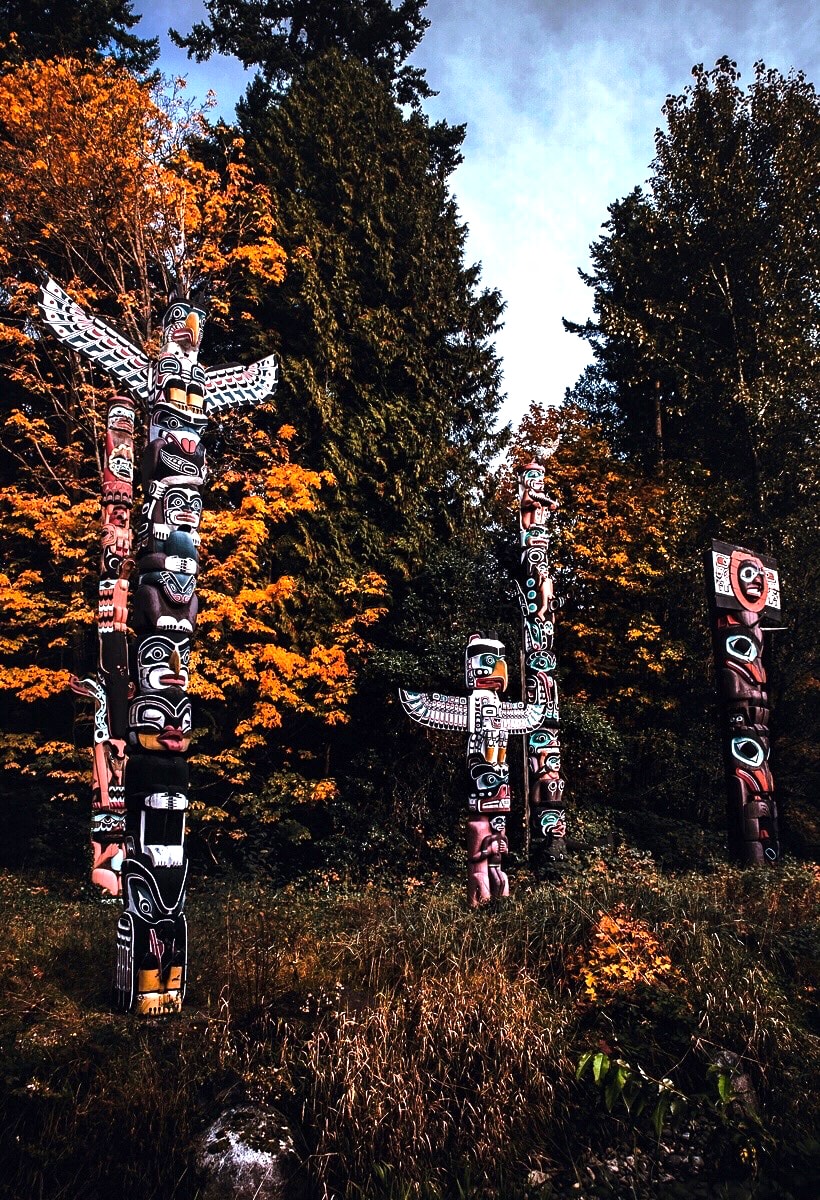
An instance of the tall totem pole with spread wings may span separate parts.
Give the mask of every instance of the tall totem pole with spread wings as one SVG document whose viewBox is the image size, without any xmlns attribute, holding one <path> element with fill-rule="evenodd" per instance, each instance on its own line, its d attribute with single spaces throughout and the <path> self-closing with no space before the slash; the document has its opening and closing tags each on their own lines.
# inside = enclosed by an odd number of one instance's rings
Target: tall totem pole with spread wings
<svg viewBox="0 0 820 1200">
<path fill-rule="evenodd" d="M 467 644 L 465 658 L 467 697 L 415 692 L 401 689 L 399 694 L 404 709 L 413 720 L 430 728 L 467 733 L 467 772 L 469 783 L 467 802 L 468 900 L 473 907 L 509 896 L 509 883 L 503 868 L 503 856 L 507 853 L 506 817 L 511 805 L 508 764 L 505 757 L 510 734 L 527 734 L 541 725 L 547 709 L 548 699 L 541 680 L 536 678 L 527 703 L 502 701 L 500 696 L 506 690 L 508 679 L 504 645 L 495 639 L 473 633 Z"/>
<path fill-rule="evenodd" d="M 132 397 L 115 396 L 109 406 L 101 502 L 102 550 L 98 608 L 99 664 L 93 676 L 71 685 L 95 704 L 92 800 L 93 880 L 110 896 L 122 898 L 123 910 L 118 922 L 114 1001 L 120 1009 L 152 1015 L 180 1011 L 185 993 L 187 958 L 185 813 L 188 807 L 188 751 L 193 723 L 188 693 L 189 662 L 197 617 L 196 584 L 206 460 L 202 437 L 211 414 L 259 403 L 274 392 L 278 373 L 275 355 L 249 365 L 205 369 L 197 362 L 205 311 L 173 295 L 163 319 L 161 348 L 155 362 L 99 318 L 86 313 L 51 279 L 42 288 L 41 312 L 59 339 L 104 368 Z M 140 468 L 143 500 L 131 531 L 136 410 L 145 421 Z"/>
</svg>

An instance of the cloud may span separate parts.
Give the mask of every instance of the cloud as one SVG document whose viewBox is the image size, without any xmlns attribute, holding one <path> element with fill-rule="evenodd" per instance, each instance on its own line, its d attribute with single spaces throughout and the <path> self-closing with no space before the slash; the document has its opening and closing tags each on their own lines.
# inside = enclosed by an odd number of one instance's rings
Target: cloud
<svg viewBox="0 0 820 1200">
<path fill-rule="evenodd" d="M 562 331 L 561 316 L 583 321 L 591 312 L 591 291 L 578 279 L 578 269 L 589 266 L 588 246 L 600 233 L 609 204 L 646 180 L 654 153 L 654 134 L 666 95 L 686 87 L 694 63 L 710 65 L 724 53 L 736 59 L 747 78 L 758 57 L 786 71 L 794 64 L 810 73 L 815 64 L 800 57 L 815 44 L 819 18 L 808 8 L 794 3 L 693 3 L 688 0 L 668 0 L 663 8 L 646 0 L 578 0 L 574 4 L 521 0 L 430 0 L 427 10 L 432 25 L 415 58 L 440 96 L 430 104 L 431 115 L 469 124 L 464 161 L 453 181 L 460 209 L 469 226 L 468 255 L 484 264 L 484 284 L 501 289 L 507 302 L 506 327 L 498 339 L 508 395 L 504 418 L 517 420 L 533 399 L 557 403 L 589 360 L 586 344 Z"/>
<path fill-rule="evenodd" d="M 687 86 L 694 63 L 710 66 L 724 53 L 735 59 L 747 79 L 757 58 L 786 72 L 793 65 L 817 77 L 820 16 L 812 6 L 788 0 L 619 0 L 429 0 L 426 13 L 432 24 L 414 57 L 440 95 L 429 103 L 430 116 L 468 124 L 465 160 L 452 181 L 461 212 L 469 226 L 468 257 L 482 262 L 484 285 L 500 288 L 507 302 L 506 325 L 498 340 L 509 398 L 504 410 L 504 419 L 518 419 L 533 399 L 558 403 L 589 360 L 587 345 L 563 331 L 561 316 L 583 321 L 591 312 L 591 291 L 578 279 L 578 269 L 589 266 L 589 245 L 600 233 L 608 205 L 648 178 L 664 97 Z M 166 38 L 169 19 L 183 33 L 205 14 L 202 0 L 185 0 L 170 9 L 156 0 L 143 0 L 140 35 L 162 34 L 164 71 L 188 74 L 191 91 L 201 96 L 211 87 L 217 92 L 220 112 L 228 119 L 248 77 L 235 59 L 215 58 L 206 64 L 192 64 Z"/>
</svg>

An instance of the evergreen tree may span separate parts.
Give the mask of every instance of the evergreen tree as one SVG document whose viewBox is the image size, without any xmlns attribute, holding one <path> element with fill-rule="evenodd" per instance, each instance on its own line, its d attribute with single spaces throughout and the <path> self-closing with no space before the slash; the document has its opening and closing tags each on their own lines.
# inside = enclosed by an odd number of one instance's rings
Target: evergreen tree
<svg viewBox="0 0 820 1200">
<path fill-rule="evenodd" d="M 281 91 L 301 76 L 308 64 L 332 48 L 369 67 L 375 76 L 395 91 L 399 103 L 415 103 L 431 94 L 421 69 L 407 66 L 405 61 L 420 41 L 430 22 L 421 15 L 427 0 L 399 0 L 397 8 L 388 0 L 209 0 L 205 2 L 210 22 L 198 22 L 186 37 L 172 30 L 172 38 L 200 62 L 216 52 L 236 55 L 246 68 L 258 65 L 264 82 Z"/>
<path fill-rule="evenodd" d="M 283 356 L 276 413 L 296 430 L 291 452 L 304 467 L 332 474 L 336 487 L 322 490 L 318 511 L 295 517 L 288 567 L 309 601 L 299 610 L 302 635 L 316 637 L 336 618 L 338 580 L 375 572 L 389 582 L 391 615 L 370 631 L 372 663 L 351 702 L 352 722 L 336 729 L 320 755 L 342 791 L 330 810 L 338 853 L 383 853 L 391 842 L 385 828 L 403 827 L 418 851 L 442 804 L 451 815 L 421 742 L 407 733 L 391 699 L 399 685 L 434 677 L 456 688 L 462 673 L 463 642 L 482 610 L 494 607 L 498 567 L 488 565 L 485 504 L 490 462 L 504 438 L 493 427 L 501 398 L 499 363 L 491 342 L 504 308 L 498 293 L 481 289 L 479 268 L 464 263 L 465 230 L 447 185 L 465 132 L 444 123 L 431 126 L 413 100 L 428 93 L 421 74 L 407 75 L 405 59 L 422 34 L 421 3 L 308 3 L 241 5 L 234 18 L 185 41 L 196 54 L 225 49 L 262 68 L 238 108 L 238 122 L 255 175 L 278 200 L 276 235 L 288 253 L 288 274 L 280 289 L 263 288 L 254 299 L 254 320 L 238 333 L 249 338 L 253 354 L 274 348 Z M 382 20 L 405 25 L 384 43 Z M 257 36 L 262 18 L 276 37 Z M 214 4 L 210 15 L 226 17 L 228 7 Z"/>
<path fill-rule="evenodd" d="M 656 134 L 656 155 L 647 190 L 639 188 L 610 206 L 605 235 L 592 246 L 593 271 L 584 278 L 594 290 L 595 321 L 566 327 L 591 341 L 596 359 L 574 391 L 574 398 L 602 423 L 616 454 L 669 481 L 696 481 L 700 499 L 689 511 L 691 553 L 715 536 L 772 552 L 781 564 L 785 616 L 791 627 L 772 664 L 774 771 L 782 792 L 798 803 L 811 794 L 818 773 L 816 687 L 820 649 L 820 449 L 817 377 L 820 340 L 820 235 L 817 198 L 820 191 L 820 98 L 801 72 L 782 74 L 757 63 L 751 84 L 744 90 L 735 64 L 724 57 L 711 72 L 696 66 L 693 83 L 663 106 L 667 126 Z"/>
<path fill-rule="evenodd" d="M 139 74 L 146 73 L 159 56 L 159 39 L 142 39 L 132 32 L 141 18 L 133 12 L 133 0 L 0 0 L 0 42 L 5 44 L 4 54 L 8 62 L 17 63 L 26 59 L 47 59 L 57 56 L 72 56 L 81 57 L 90 52 L 111 56 L 121 65 Z"/>
<path fill-rule="evenodd" d="M 113 380 L 105 371 L 77 360 L 44 331 L 37 307 L 37 282 L 51 272 L 89 309 L 101 312 L 136 345 L 150 353 L 169 286 L 195 290 L 210 284 L 210 328 L 240 326 L 256 280 L 275 285 L 284 277 L 284 252 L 272 236 L 271 196 L 253 180 L 236 142 L 208 167 L 190 154 L 205 125 L 202 117 L 109 63 L 58 59 L 28 62 L 0 76 L 0 260 L 0 559 L 0 605 L 4 619 L 0 669 L 4 722 L 0 740 L 0 790 L 14 811 L 35 807 L 47 797 L 87 799 L 89 762 L 73 745 L 69 672 L 84 674 L 97 657 L 95 621 L 99 572 L 100 439 Z M 294 581 L 283 575 L 275 541 L 291 514 L 310 510 L 327 480 L 289 460 L 286 443 L 292 435 L 268 406 L 224 418 L 207 436 L 221 443 L 213 457 L 204 512 L 198 590 L 202 602 L 191 691 L 197 698 L 197 720 L 209 730 L 194 754 L 195 811 L 239 843 L 258 825 L 279 820 L 279 845 L 283 842 L 282 806 L 333 794 L 332 782 L 305 777 L 300 730 L 342 723 L 383 587 L 378 579 L 339 580 L 336 612 L 321 641 L 290 637 L 299 610 Z"/>
<path fill-rule="evenodd" d="M 611 206 L 605 235 L 592 246 L 593 272 L 584 278 L 594 290 L 597 320 L 582 327 L 566 324 L 593 344 L 597 365 L 583 382 L 578 398 L 603 413 L 623 450 L 639 452 L 648 463 L 671 458 L 705 465 L 736 508 L 735 515 L 759 537 L 770 523 L 794 509 L 798 476 L 815 491 L 819 482 L 817 373 L 820 318 L 820 240 L 816 206 L 820 180 L 820 99 L 801 72 L 783 76 L 758 62 L 751 87 L 743 91 L 735 64 L 723 58 L 711 72 L 696 66 L 693 85 L 664 104 L 667 127 L 656 135 L 657 154 L 647 193 L 639 188 Z"/>
<path fill-rule="evenodd" d="M 282 385 L 276 402 L 281 415 L 298 430 L 300 459 L 315 469 L 331 471 L 338 485 L 321 529 L 313 530 L 311 554 L 322 578 L 333 579 L 340 567 L 378 570 L 394 583 L 420 568 L 434 543 L 468 535 L 485 470 L 498 441 L 492 425 L 499 402 L 499 365 L 489 339 L 498 326 L 502 303 L 496 293 L 477 291 L 478 268 L 463 265 L 464 230 L 445 182 L 431 162 L 426 126 L 420 115 L 402 116 L 386 87 L 365 67 L 332 52 L 314 62 L 281 102 L 260 112 L 247 98 L 238 111 L 250 162 L 279 203 L 279 235 L 291 262 L 283 288 L 267 291 L 261 325 L 274 331 L 283 356 Z"/>
</svg>

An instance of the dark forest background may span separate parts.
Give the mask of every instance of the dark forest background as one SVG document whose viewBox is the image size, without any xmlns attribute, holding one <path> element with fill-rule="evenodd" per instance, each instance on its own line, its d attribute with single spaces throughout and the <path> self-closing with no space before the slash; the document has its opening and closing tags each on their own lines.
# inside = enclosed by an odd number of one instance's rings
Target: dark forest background
<svg viewBox="0 0 820 1200">
<path fill-rule="evenodd" d="M 252 73 L 231 129 L 191 110 L 161 82 L 156 45 L 139 37 L 129 0 L 0 4 L 0 209 L 0 552 L 3 856 L 8 866 L 79 863 L 85 838 L 90 714 L 75 710 L 64 684 L 93 667 L 99 444 L 107 380 L 57 347 L 36 318 L 36 286 L 44 270 L 149 349 L 168 283 L 181 276 L 210 292 L 205 363 L 281 355 L 281 385 L 271 405 L 212 429 L 197 703 L 192 849 L 205 863 L 263 869 L 278 881 L 302 872 L 449 869 L 462 808 L 462 746 L 412 727 L 397 705 L 397 687 L 461 691 L 463 644 L 473 629 L 499 629 L 516 664 L 519 620 L 509 576 L 516 558 L 515 466 L 561 435 L 547 474 L 559 502 L 552 553 L 561 609 L 557 637 L 571 841 L 573 807 L 602 806 L 617 829 L 675 865 L 690 865 L 720 843 L 724 805 L 700 554 L 714 536 L 772 554 L 780 563 L 787 628 L 771 645 L 773 759 L 787 848 L 802 855 L 820 846 L 818 664 L 818 354 L 820 350 L 820 102 L 809 80 L 759 65 L 747 84 L 729 59 L 694 69 L 691 84 L 663 104 L 648 184 L 613 202 L 592 254 L 593 320 L 566 330 L 589 341 L 595 360 L 557 410 L 534 400 L 518 430 L 499 429 L 500 366 L 492 340 L 503 319 L 503 301 L 465 258 L 465 229 L 449 187 L 466 131 L 425 117 L 426 77 L 408 61 L 427 27 L 423 0 L 207 4 L 207 21 L 176 35 L 194 57 L 234 53 Z M 181 194 L 198 220 L 179 223 Z"/>
</svg>

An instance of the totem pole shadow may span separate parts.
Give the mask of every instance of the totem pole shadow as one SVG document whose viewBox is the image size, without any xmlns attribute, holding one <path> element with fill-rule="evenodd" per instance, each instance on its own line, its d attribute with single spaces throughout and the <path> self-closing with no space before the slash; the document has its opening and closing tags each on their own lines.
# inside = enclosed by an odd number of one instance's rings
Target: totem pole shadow
<svg viewBox="0 0 820 1200">
<path fill-rule="evenodd" d="M 103 1013 L 112 1013 L 112 983 L 114 972 L 114 962 L 113 955 L 100 958 L 99 943 L 89 936 L 89 930 L 71 924 L 62 931 L 58 942 L 53 945 L 49 954 L 48 969 L 55 984 L 66 997 L 88 1011 Z"/>
</svg>

